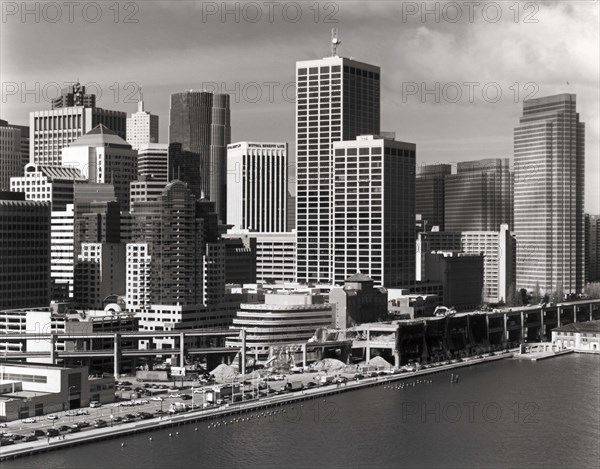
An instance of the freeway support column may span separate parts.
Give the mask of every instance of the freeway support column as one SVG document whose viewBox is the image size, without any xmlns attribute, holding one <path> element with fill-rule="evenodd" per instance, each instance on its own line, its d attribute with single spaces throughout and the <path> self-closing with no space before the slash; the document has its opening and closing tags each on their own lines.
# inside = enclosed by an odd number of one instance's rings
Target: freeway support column
<svg viewBox="0 0 600 469">
<path fill-rule="evenodd" d="M 589 321 L 592 321 L 593 319 L 593 308 L 591 303 L 590 302 L 589 309 Z"/>
<path fill-rule="evenodd" d="M 508 327 L 508 315 L 509 314 L 505 313 L 503 315 L 504 331 L 503 329 L 504 341 L 503 341 L 507 347 L 508 345 L 509 334 Z"/>
<path fill-rule="evenodd" d="M 521 342 L 522 344 L 525 340 L 525 314 L 522 310 L 521 315 Z"/>
<path fill-rule="evenodd" d="M 370 330 L 367 325 L 366 336 L 366 348 L 365 352 L 366 356 L 366 361 L 367 365 L 371 358 L 371 351 L 370 334 Z"/>
<path fill-rule="evenodd" d="M 50 340 L 50 350 L 51 364 L 56 365 L 57 354 L 56 353 L 56 334 L 52 332 Z"/>
<path fill-rule="evenodd" d="M 244 375 L 246 374 L 246 333 L 245 329 L 240 330 L 241 338 L 241 370 L 241 374 Z"/>
<path fill-rule="evenodd" d="M 182 331 L 180 334 L 180 351 L 179 366 L 184 368 L 185 364 L 185 339 L 184 334 Z"/>
<path fill-rule="evenodd" d="M 114 375 L 115 379 L 118 379 L 120 375 L 120 351 L 121 345 L 120 334 L 115 332 L 114 337 Z"/>
<path fill-rule="evenodd" d="M 557 306 L 557 327 L 561 327 L 561 320 L 562 310 L 561 306 Z"/>
<path fill-rule="evenodd" d="M 307 344 L 303 342 L 302 347 L 303 366 L 303 367 L 307 367 Z"/>
</svg>

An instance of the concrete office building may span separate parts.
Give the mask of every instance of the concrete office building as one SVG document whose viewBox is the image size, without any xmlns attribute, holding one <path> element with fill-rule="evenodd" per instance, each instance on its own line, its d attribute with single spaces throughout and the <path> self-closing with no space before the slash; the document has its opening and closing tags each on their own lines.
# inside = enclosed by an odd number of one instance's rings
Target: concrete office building
<svg viewBox="0 0 600 469">
<path fill-rule="evenodd" d="M 329 294 L 329 302 L 335 305 L 335 328 L 344 329 L 363 323 L 376 322 L 385 318 L 387 314 L 388 304 L 388 297 L 387 290 L 382 287 L 375 287 L 373 279 L 363 274 L 358 273 L 346 279 L 343 287 L 333 287 Z"/>
<path fill-rule="evenodd" d="M 15 177 L 21 175 L 23 170 L 21 148 L 21 130 L 8 125 L 7 122 L 2 120 L 0 123 L 0 191 L 6 191 L 10 190 L 10 181 L 11 177 Z"/>
<path fill-rule="evenodd" d="M 264 303 L 258 304 L 241 304 L 233 322 L 233 327 L 246 329 L 246 346 L 255 357 L 265 358 L 269 352 L 269 347 L 284 344 L 305 342 L 313 336 L 318 328 L 332 327 L 334 323 L 335 306 L 326 302 L 322 296 L 301 292 L 290 292 L 286 293 L 266 293 Z M 226 341 L 226 347 L 241 347 L 241 339 L 237 337 L 228 337 Z"/>
<path fill-rule="evenodd" d="M 168 183 L 166 181 L 144 180 L 130 182 L 130 211 L 135 211 L 135 204 L 141 202 L 156 201 L 160 199 L 161 195 Z"/>
<path fill-rule="evenodd" d="M 423 231 L 431 231 L 433 226 L 438 226 L 440 231 L 444 231 L 445 227 L 444 218 L 445 202 L 445 177 L 451 174 L 451 165 L 447 164 L 434 164 L 420 166 L 416 175 L 415 190 L 415 211 L 422 216 Z"/>
<path fill-rule="evenodd" d="M 46 201 L 51 203 L 52 210 L 58 211 L 66 209 L 67 205 L 74 203 L 74 184 L 84 184 L 87 180 L 80 172 L 78 168 L 59 166 L 49 166 L 32 163 L 25 165 L 24 176 L 16 177 L 11 177 L 10 184 L 11 191 L 18 192 L 24 192 L 26 200 L 42 201 Z"/>
<path fill-rule="evenodd" d="M 227 150 L 227 225 L 233 225 L 233 229 L 248 229 L 263 232 L 286 232 L 287 217 L 288 175 L 287 150 L 287 143 L 239 142 L 228 145 Z"/>
<path fill-rule="evenodd" d="M 566 293 L 578 293 L 582 291 L 584 278 L 584 195 L 585 163 L 585 127 L 576 111 L 576 94 L 561 94 L 524 101 L 522 117 L 514 132 L 514 155 L 515 175 L 514 198 L 515 225 L 514 229 L 517 241 L 517 289 L 524 288 L 532 291 L 538 284 L 542 293 L 550 293 L 560 288 Z"/>
<path fill-rule="evenodd" d="M 334 182 L 333 186 L 334 216 L 332 222 L 334 281 L 339 284 L 358 271 L 372 278 L 377 285 L 395 287 L 415 283 L 415 259 L 414 255 L 415 237 L 414 221 L 415 217 L 414 193 L 416 148 L 414 144 L 373 136 L 360 136 L 355 140 L 334 142 Z M 309 259 L 316 259 L 316 254 L 310 253 Z"/>
<path fill-rule="evenodd" d="M 231 141 L 230 108 L 230 96 L 226 94 L 216 94 L 205 92 L 188 91 L 171 95 L 170 108 L 169 144 L 174 145 L 169 147 L 169 163 L 170 179 L 179 179 L 190 184 L 190 188 L 198 199 L 203 196 L 215 203 L 219 219 L 223 224 L 227 219 L 226 213 L 227 205 L 226 201 L 227 193 L 226 186 L 227 146 Z"/>
<path fill-rule="evenodd" d="M 23 193 L 7 192 L 0 192 L 0 309 L 8 309 L 47 306 L 50 298 L 50 270 L 51 214 L 50 204 L 46 202 L 32 201 L 25 201 Z"/>
<path fill-rule="evenodd" d="M 129 211 L 129 186 L 131 182 L 137 179 L 137 152 L 125 141 L 104 125 L 99 125 L 72 143 L 68 147 L 63 149 L 62 154 L 63 165 L 79 169 L 84 177 L 94 183 L 111 183 L 114 187 L 117 200 L 120 204 L 122 210 Z"/>
<path fill-rule="evenodd" d="M 227 234 L 221 236 L 226 239 L 231 238 L 248 238 L 253 240 L 256 252 L 255 257 L 255 261 L 256 281 L 260 283 L 280 283 L 293 282 L 295 278 L 296 260 L 296 232 L 273 233 L 269 232 L 265 233 L 253 232 L 246 230 L 229 230 Z"/>
<path fill-rule="evenodd" d="M 457 311 L 461 311 L 478 308 L 482 301 L 482 297 L 484 273 L 484 255 L 478 255 L 448 252 L 426 253 L 425 260 L 425 270 L 427 279 L 431 281 L 441 283 L 443 287 L 443 305 L 449 308 L 454 307 Z"/>
<path fill-rule="evenodd" d="M 58 109 L 78 106 L 88 108 L 93 108 L 96 104 L 96 95 L 86 93 L 86 87 L 81 85 L 80 83 L 76 83 L 62 89 L 61 95 L 51 100 L 51 105 L 52 109 Z"/>
<path fill-rule="evenodd" d="M 460 162 L 457 166 L 457 173 L 445 176 L 444 199 L 445 208 L 444 223 L 444 229 L 448 231 L 498 231 L 501 224 L 507 224 L 512 228 L 512 175 L 509 165 L 509 158 L 495 158 L 474 161 Z"/>
<path fill-rule="evenodd" d="M 461 252 L 461 240 L 462 236 L 460 232 L 439 231 L 437 227 L 430 231 L 418 233 L 416 244 L 416 281 L 419 282 L 425 279 L 425 254 L 435 251 Z"/>
<path fill-rule="evenodd" d="M 74 278 L 74 300 L 79 307 L 93 309 L 103 309 L 107 298 L 112 295 L 125 295 L 126 287 L 126 266 L 125 243 L 104 243 L 82 243 L 79 256 L 75 265 Z"/>
<path fill-rule="evenodd" d="M 74 289 L 75 239 L 75 217 L 73 204 L 68 204 L 64 210 L 52 210 L 51 215 L 51 295 L 52 300 L 65 300 L 73 297 Z"/>
<path fill-rule="evenodd" d="M 516 243 L 514 237 L 508 229 L 508 225 L 502 224 L 499 231 L 489 232 L 480 232 L 466 231 L 461 233 L 461 251 L 468 254 L 482 254 L 484 258 L 483 301 L 490 303 L 508 302 L 509 286 L 514 285 L 516 262 Z"/>
<path fill-rule="evenodd" d="M 35 363 L 27 364 L 17 364 L 7 363 L 0 365 L 0 421 L 6 422 L 41 416 L 50 413 L 58 413 L 62 411 L 88 406 L 91 401 L 95 400 L 105 404 L 114 402 L 115 380 L 114 376 L 106 377 L 92 377 L 87 366 L 79 367 L 68 367 Z"/>
<path fill-rule="evenodd" d="M 138 111 L 132 114 L 126 121 L 126 130 L 127 142 L 131 145 L 134 150 L 138 150 L 145 145 L 158 143 L 159 135 L 159 116 L 144 110 L 144 102 L 140 90 L 140 100 L 138 103 Z"/>
<path fill-rule="evenodd" d="M 18 125 L 9 123 L 5 120 L 0 119 L 0 128 L 8 128 L 20 131 L 20 140 L 19 146 L 21 154 L 21 160 L 20 165 L 21 171 L 13 175 L 17 176 L 21 174 L 25 165 L 29 163 L 30 128 L 27 126 Z M 0 130 L 0 146 L 4 155 L 5 148 L 16 148 L 14 141 L 12 140 L 12 136 L 8 137 L 8 141 L 5 141 Z M 7 162 L 5 158 L 1 158 L 2 162 Z M 9 159 L 8 162 L 13 162 L 15 159 Z M 11 132 L 7 132 L 4 136 L 11 134 Z M 6 143 L 8 143 L 9 147 L 5 147 Z M 8 189 L 0 189 L 1 190 L 10 190 Z M 9 163 L 8 167 L 10 167 Z"/>
<path fill-rule="evenodd" d="M 50 165 L 63 165 L 61 150 L 68 146 L 74 141 L 86 134 L 99 125 L 102 124 L 111 130 L 122 139 L 126 139 L 126 120 L 127 116 L 126 112 L 107 110 L 96 107 L 88 100 L 86 105 L 85 99 L 83 103 L 68 107 L 58 107 L 51 110 L 36 111 L 30 113 L 30 135 L 33 140 L 30 146 L 29 162 Z"/>
<path fill-rule="evenodd" d="M 334 278 L 332 259 L 334 258 L 333 235 L 333 172 L 333 142 L 354 140 L 358 135 L 380 135 L 380 67 L 337 56 L 334 50 L 332 56 L 317 60 L 300 61 L 296 63 L 296 81 L 297 89 L 296 112 L 297 189 L 297 277 L 297 282 L 331 282 Z M 350 276 L 341 274 L 342 280 Z"/>
<path fill-rule="evenodd" d="M 168 175 L 168 144 L 150 143 L 142 144 L 137 148 L 133 148 L 138 151 L 137 165 L 138 171 L 138 179 L 143 180 L 164 181 L 165 183 L 169 180 Z"/>
</svg>

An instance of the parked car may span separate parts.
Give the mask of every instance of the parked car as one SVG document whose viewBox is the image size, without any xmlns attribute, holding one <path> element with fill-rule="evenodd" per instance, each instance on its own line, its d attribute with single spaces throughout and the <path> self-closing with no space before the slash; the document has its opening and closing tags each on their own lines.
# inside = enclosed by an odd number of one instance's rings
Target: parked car
<svg viewBox="0 0 600 469">
<path fill-rule="evenodd" d="M 89 411 L 88 411 L 85 409 L 78 409 L 76 412 L 76 413 L 78 416 L 85 415 L 89 415 Z"/>
<path fill-rule="evenodd" d="M 86 421 L 80 421 L 82 422 L 78 422 L 77 425 L 80 428 L 85 428 L 90 426 L 90 423 Z"/>
<path fill-rule="evenodd" d="M 31 434 L 37 437 L 46 435 L 44 434 L 46 433 L 42 430 L 40 429 L 36 429 L 31 431 Z"/>
<path fill-rule="evenodd" d="M 124 419 L 122 417 L 118 416 L 112 418 L 113 422 L 120 422 Z"/>
<path fill-rule="evenodd" d="M 45 417 L 49 420 L 57 420 L 59 417 L 55 414 L 50 414 Z"/>
<path fill-rule="evenodd" d="M 103 428 L 108 426 L 107 422 L 103 420 L 98 420 L 94 426 L 97 428 Z"/>
<path fill-rule="evenodd" d="M 27 418 L 22 420 L 23 423 L 34 423 L 36 422 L 35 418 Z"/>
<path fill-rule="evenodd" d="M 153 401 L 163 401 L 163 398 L 158 396 L 154 396 L 156 397 L 151 397 L 150 400 Z"/>
<path fill-rule="evenodd" d="M 98 401 L 91 401 L 89 407 L 91 408 L 95 408 L 100 407 L 103 405 Z"/>
<path fill-rule="evenodd" d="M 71 427 L 70 426 L 69 431 L 68 429 L 69 433 L 76 433 L 81 431 L 80 427 L 76 425 Z"/>
<path fill-rule="evenodd" d="M 66 425 L 62 425 L 57 429 L 61 432 L 64 432 L 70 430 L 71 427 L 70 427 Z"/>
<path fill-rule="evenodd" d="M 60 432 L 59 431 L 58 429 L 52 428 L 50 429 L 48 429 L 46 433 L 46 436 L 51 437 L 58 436 Z"/>
<path fill-rule="evenodd" d="M 179 397 L 183 400 L 188 400 L 192 399 L 192 396 L 185 394 L 184 394 Z"/>
<path fill-rule="evenodd" d="M 77 411 L 75 410 L 69 410 L 65 412 L 65 415 L 68 416 L 75 416 L 77 415 Z"/>
<path fill-rule="evenodd" d="M 37 436 L 31 435 L 27 436 L 24 439 L 25 442 L 36 441 L 38 439 Z"/>
</svg>

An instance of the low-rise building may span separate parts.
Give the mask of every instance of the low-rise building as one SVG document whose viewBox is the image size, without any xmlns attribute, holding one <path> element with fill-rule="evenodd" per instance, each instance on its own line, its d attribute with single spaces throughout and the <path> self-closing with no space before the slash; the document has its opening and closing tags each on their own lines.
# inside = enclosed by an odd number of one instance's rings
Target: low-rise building
<svg viewBox="0 0 600 469">
<path fill-rule="evenodd" d="M 386 316 L 388 296 L 386 289 L 380 286 L 376 287 L 373 280 L 366 275 L 358 273 L 345 280 L 343 287 L 333 287 L 329 294 L 329 302 L 336 305 L 335 327 L 341 329 L 368 322 L 373 322 L 382 319 Z"/>
<path fill-rule="evenodd" d="M 600 352 L 600 319 L 593 321 L 571 323 L 557 328 L 552 331 L 552 343 L 564 349 L 571 349 L 578 351 Z"/>
<path fill-rule="evenodd" d="M 27 364 L 0 364 L 0 421 L 10 421 L 45 415 L 46 414 L 88 406 L 91 401 L 98 401 L 102 403 L 114 402 L 114 391 L 115 381 L 113 376 L 94 377 L 89 375 L 89 370 L 87 366 L 77 367 L 67 367 L 36 363 Z"/>
</svg>

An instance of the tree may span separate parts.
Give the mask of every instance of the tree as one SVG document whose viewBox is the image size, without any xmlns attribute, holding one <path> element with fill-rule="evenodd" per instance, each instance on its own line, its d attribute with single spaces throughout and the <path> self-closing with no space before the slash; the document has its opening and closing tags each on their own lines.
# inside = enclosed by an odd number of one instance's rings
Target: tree
<svg viewBox="0 0 600 469">
<path fill-rule="evenodd" d="M 591 299 L 600 299 L 600 282 L 589 282 L 591 283 L 587 283 L 584 289 L 584 293 Z"/>
<path fill-rule="evenodd" d="M 556 289 L 552 292 L 550 296 L 550 300 L 554 303 L 558 303 L 564 300 L 564 289 L 563 284 L 560 280 L 557 284 Z"/>
<path fill-rule="evenodd" d="M 521 288 L 519 292 L 521 296 L 521 305 L 526 305 L 528 302 L 528 293 L 526 289 L 525 288 Z"/>
<path fill-rule="evenodd" d="M 541 299 L 541 291 L 539 282 L 536 282 L 534 289 L 532 293 L 530 304 L 534 305 L 539 303 Z"/>
<path fill-rule="evenodd" d="M 511 283 L 508 288 L 506 300 L 506 306 L 521 306 L 524 304 L 522 294 L 516 290 L 515 284 Z"/>
</svg>

